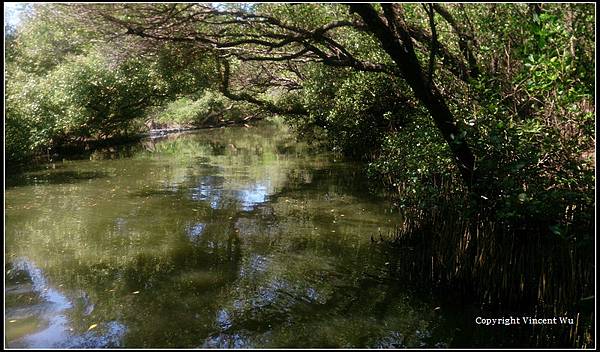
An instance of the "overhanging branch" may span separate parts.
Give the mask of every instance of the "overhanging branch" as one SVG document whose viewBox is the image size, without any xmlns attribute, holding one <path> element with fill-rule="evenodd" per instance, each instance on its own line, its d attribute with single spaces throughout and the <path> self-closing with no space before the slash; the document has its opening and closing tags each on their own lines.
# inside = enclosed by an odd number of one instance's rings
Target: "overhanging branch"
<svg viewBox="0 0 600 352">
<path fill-rule="evenodd" d="M 262 100 L 252 96 L 247 93 L 234 93 L 229 89 L 230 63 L 226 60 L 219 60 L 222 67 L 221 78 L 221 85 L 220 90 L 223 95 L 234 101 L 242 101 L 251 103 L 273 113 L 285 115 L 308 115 L 307 110 L 301 106 L 296 106 L 289 108 L 282 108 L 268 101 Z"/>
</svg>

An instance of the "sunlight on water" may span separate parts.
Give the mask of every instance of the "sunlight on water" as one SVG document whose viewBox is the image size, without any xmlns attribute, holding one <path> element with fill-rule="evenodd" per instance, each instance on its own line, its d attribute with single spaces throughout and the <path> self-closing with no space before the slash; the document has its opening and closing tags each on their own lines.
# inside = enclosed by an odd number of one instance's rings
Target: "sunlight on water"
<svg viewBox="0 0 600 352">
<path fill-rule="evenodd" d="M 96 152 L 81 159 L 39 166 L 7 180 L 6 211 L 7 305 L 7 346 L 12 347 L 381 347 L 434 345 L 451 335 L 433 313 L 434 303 L 403 288 L 401 283 L 386 280 L 388 255 L 370 242 L 373 235 L 390 233 L 401 218 L 383 199 L 368 195 L 367 186 L 355 164 L 334 162 L 334 158 L 295 141 L 285 129 L 271 124 L 256 127 L 216 129 L 145 141 L 137 145 Z"/>
</svg>

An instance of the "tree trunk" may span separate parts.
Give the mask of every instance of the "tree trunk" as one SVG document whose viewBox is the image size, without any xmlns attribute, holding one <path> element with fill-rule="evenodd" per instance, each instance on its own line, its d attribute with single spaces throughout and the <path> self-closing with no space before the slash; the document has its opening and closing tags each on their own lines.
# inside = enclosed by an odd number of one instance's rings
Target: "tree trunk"
<svg viewBox="0 0 600 352">
<path fill-rule="evenodd" d="M 475 158 L 470 148 L 466 142 L 465 137 L 458 127 L 453 115 L 441 94 L 434 84 L 429 85 L 414 51 L 409 33 L 403 20 L 400 7 L 396 4 L 383 4 L 387 25 L 371 5 L 367 4 L 350 4 L 350 9 L 360 15 L 370 32 L 374 34 L 380 42 L 383 49 L 387 52 L 398 67 L 403 77 L 412 89 L 415 95 L 424 105 L 428 110 L 441 133 L 448 144 L 454 156 L 455 162 L 465 183 L 469 187 L 474 181 Z"/>
</svg>

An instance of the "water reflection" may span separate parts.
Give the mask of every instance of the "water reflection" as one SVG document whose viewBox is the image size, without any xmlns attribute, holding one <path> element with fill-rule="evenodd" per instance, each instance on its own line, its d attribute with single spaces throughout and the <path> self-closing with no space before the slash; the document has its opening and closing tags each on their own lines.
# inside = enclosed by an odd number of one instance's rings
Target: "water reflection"
<svg viewBox="0 0 600 352">
<path fill-rule="evenodd" d="M 85 182 L 100 178 L 105 178 L 109 176 L 103 172 L 91 171 L 79 171 L 61 170 L 61 168 L 65 166 L 61 164 L 50 164 L 40 171 L 17 175 L 7 178 L 6 187 L 26 186 L 48 184 L 63 184 L 70 183 Z"/>
<path fill-rule="evenodd" d="M 370 243 L 371 235 L 392 230 L 399 218 L 382 199 L 367 195 L 367 187 L 354 164 L 334 162 L 328 154 L 316 153 L 277 126 L 267 125 L 249 129 L 237 128 L 207 130 L 129 147 L 122 157 L 117 150 L 105 155 L 98 151 L 90 160 L 64 161 L 60 171 L 81 175 L 103 175 L 76 182 L 23 183 L 6 189 L 6 256 L 10 262 L 25 257 L 43 273 L 44 287 L 55 288 L 56 298 L 39 293 L 40 299 L 55 308 L 31 313 L 35 320 L 51 323 L 31 323 L 25 330 L 11 324 L 7 328 L 7 342 L 9 346 L 38 347 L 68 346 L 91 347 L 121 346 L 126 347 L 360 347 L 429 346 L 451 339 L 453 330 L 445 329 L 433 311 L 434 303 L 405 289 L 401 283 L 388 279 L 393 275 L 384 263 L 390 262 L 389 255 Z M 33 307 L 35 302 L 17 302 L 24 307 Z"/>
<path fill-rule="evenodd" d="M 237 189 L 229 189 L 223 176 L 208 175 L 200 177 L 196 186 L 190 189 L 190 198 L 194 201 L 205 202 L 213 209 L 227 208 L 232 206 L 232 204 L 239 204 L 239 209 L 245 211 L 251 211 L 256 205 L 266 202 L 269 193 L 274 191 L 268 182 L 263 182 L 254 184 L 244 185 Z"/>
<path fill-rule="evenodd" d="M 248 340 L 248 338 L 238 333 L 234 334 L 227 334 L 221 333 L 215 336 L 211 336 L 203 343 L 201 347 L 204 348 L 232 349 L 243 348 L 252 348 Z"/>
<path fill-rule="evenodd" d="M 199 185 L 191 189 L 191 199 L 195 201 L 207 201 L 213 209 L 217 209 L 220 200 L 224 182 L 224 176 L 200 176 Z"/>
<path fill-rule="evenodd" d="M 189 227 L 187 232 L 190 239 L 190 240 L 194 241 L 198 239 L 201 236 L 206 224 L 202 223 L 198 223 Z"/>
<path fill-rule="evenodd" d="M 87 331 L 83 333 L 76 333 L 70 324 L 69 313 L 74 307 L 73 302 L 63 293 L 49 285 L 42 271 L 27 259 L 20 258 L 9 265 L 6 295 L 11 296 L 17 295 L 16 300 L 10 300 L 6 307 L 5 318 L 12 324 L 9 328 L 9 347 L 44 348 L 75 348 L 98 347 L 119 347 L 127 328 L 121 323 L 114 321 L 107 322 L 94 331 Z M 18 300 L 25 294 L 35 297 L 36 304 L 24 304 Z M 85 301 L 84 314 L 89 315 L 93 309 L 93 304 Z M 31 322 L 35 322 L 32 327 Z M 84 297 L 88 295 L 83 293 Z"/>
<path fill-rule="evenodd" d="M 246 211 L 252 210 L 254 206 L 258 204 L 263 203 L 267 200 L 268 191 L 268 187 L 264 184 L 254 184 L 246 189 L 242 189 L 239 194 L 239 198 L 242 203 L 242 209 Z"/>
</svg>

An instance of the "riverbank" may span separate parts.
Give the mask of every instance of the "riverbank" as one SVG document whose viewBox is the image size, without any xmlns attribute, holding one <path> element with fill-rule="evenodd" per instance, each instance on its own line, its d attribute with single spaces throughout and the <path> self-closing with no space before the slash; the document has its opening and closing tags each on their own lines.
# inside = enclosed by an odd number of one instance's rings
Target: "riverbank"
<svg viewBox="0 0 600 352">
<path fill-rule="evenodd" d="M 19 173 L 33 168 L 37 165 L 45 163 L 58 161 L 65 158 L 74 159 L 78 159 L 86 157 L 92 152 L 103 149 L 135 144 L 147 138 L 155 139 L 179 133 L 193 132 L 207 129 L 220 128 L 232 126 L 249 126 L 258 121 L 262 121 L 262 118 L 255 118 L 251 120 L 231 121 L 224 121 L 220 123 L 203 126 L 166 126 L 162 128 L 152 129 L 142 132 L 125 135 L 115 136 L 99 139 L 91 139 L 76 141 L 71 141 L 67 143 L 48 148 L 45 153 L 40 152 L 21 160 L 13 160 L 7 159 L 5 165 L 5 172 L 10 175 Z"/>
</svg>

